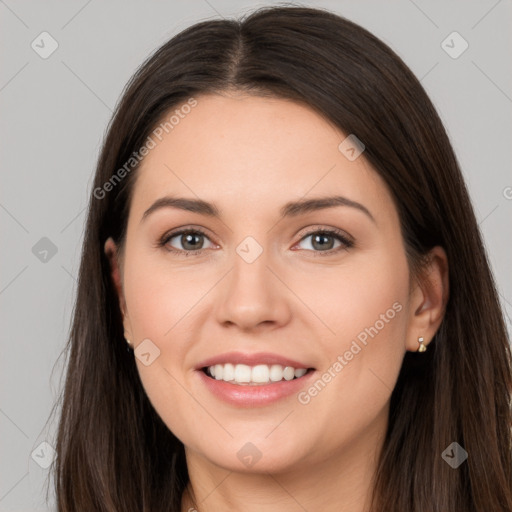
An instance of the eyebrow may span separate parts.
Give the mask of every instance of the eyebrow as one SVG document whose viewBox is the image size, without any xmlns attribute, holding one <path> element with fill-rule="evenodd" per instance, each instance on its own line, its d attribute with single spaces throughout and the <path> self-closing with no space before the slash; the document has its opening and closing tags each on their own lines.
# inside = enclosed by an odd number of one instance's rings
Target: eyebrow
<svg viewBox="0 0 512 512">
<path fill-rule="evenodd" d="M 366 207 L 359 203 L 342 196 L 334 196 L 322 197 L 296 201 L 286 203 L 280 210 L 280 214 L 281 218 L 290 217 L 294 217 L 314 211 L 341 206 L 351 207 L 357 209 L 362 212 L 367 216 L 375 223 L 375 219 L 371 213 Z M 186 198 L 180 197 L 166 196 L 156 200 L 144 213 L 141 219 L 141 223 L 151 214 L 156 211 L 163 208 L 174 208 L 192 212 L 211 217 L 220 219 L 221 213 L 215 204 L 199 199 Z"/>
</svg>

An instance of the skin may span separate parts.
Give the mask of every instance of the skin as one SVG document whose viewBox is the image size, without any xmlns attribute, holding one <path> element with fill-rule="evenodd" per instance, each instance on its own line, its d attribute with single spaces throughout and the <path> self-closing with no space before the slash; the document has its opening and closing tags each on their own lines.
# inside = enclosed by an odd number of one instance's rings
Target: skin
<svg viewBox="0 0 512 512">
<path fill-rule="evenodd" d="M 416 280 L 410 273 L 400 230 L 398 213 L 385 183 L 362 156 L 351 162 L 337 148 L 346 135 L 307 106 L 287 100 L 225 93 L 196 97 L 198 104 L 146 157 L 141 166 L 130 209 L 125 250 L 121 254 L 111 238 L 105 243 L 124 321 L 125 336 L 136 346 L 148 337 L 160 350 L 160 355 L 148 366 L 135 359 L 146 394 L 167 426 L 185 445 L 190 482 L 181 504 L 184 512 L 193 507 L 192 496 L 199 511 L 367 511 L 371 480 L 387 427 L 389 402 L 406 351 L 417 351 L 419 335 L 427 346 L 440 325 L 448 296 L 448 266 L 445 252 L 439 247 L 433 248 L 428 280 Z M 272 352 L 310 363 L 320 378 L 366 327 L 371 326 L 397 302 L 403 307 L 308 404 L 302 405 L 295 394 L 268 406 L 241 409 L 215 398 L 199 379 L 194 367 L 205 358 L 229 351 Z M 376 222 L 354 207 L 339 206 L 279 220 L 279 210 L 287 201 L 339 194 L 365 205 Z M 222 220 L 172 208 L 159 209 L 140 222 L 143 214 L 155 200 L 169 193 L 214 202 L 222 212 Z M 190 247 L 205 248 L 202 254 L 181 257 L 155 244 L 164 233 L 191 225 L 207 232 L 187 247 L 185 237 L 177 236 L 166 244 L 178 250 Z M 354 247 L 335 251 L 342 243 L 330 237 L 324 246 L 314 243 L 314 236 L 306 236 L 320 229 L 338 228 L 355 240 Z M 264 250 L 254 262 L 248 264 L 235 250 L 247 236 L 253 237 Z M 250 468 L 241 463 L 236 453 L 249 441 L 261 451 L 261 459 Z M 332 248 L 330 256 L 319 254 Z"/>
</svg>

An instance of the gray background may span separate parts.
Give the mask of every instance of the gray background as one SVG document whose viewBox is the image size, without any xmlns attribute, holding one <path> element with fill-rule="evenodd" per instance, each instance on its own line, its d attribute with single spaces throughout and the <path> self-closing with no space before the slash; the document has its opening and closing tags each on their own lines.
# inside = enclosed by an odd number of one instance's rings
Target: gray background
<svg viewBox="0 0 512 512">
<path fill-rule="evenodd" d="M 1 250 L 0 297 L 2 329 L 0 371 L 0 511 L 33 511 L 52 510 L 53 494 L 48 505 L 44 505 L 45 482 L 48 472 L 35 461 L 51 461 L 51 449 L 41 442 L 52 442 L 56 422 L 45 424 L 61 384 L 62 364 L 58 357 L 65 344 L 72 312 L 87 203 L 100 144 L 113 108 L 126 82 L 150 52 L 181 30 L 200 20 L 236 16 L 267 3 L 226 0 L 198 0 L 183 2 L 131 1 L 30 1 L 0 0 L 1 30 L 0 108 L 1 172 L 0 204 Z M 308 1 L 301 4 L 328 8 L 366 27 L 394 49 L 421 80 L 443 119 L 463 170 L 478 217 L 505 310 L 512 317 L 510 218 L 512 209 L 511 142 L 512 83 L 511 78 L 511 0 L 450 2 L 407 1 Z M 446 53 L 440 43 L 455 30 L 470 44 L 467 50 L 455 60 Z M 44 60 L 30 46 L 44 30 L 50 33 L 60 46 L 51 56 Z M 56 246 L 57 252 L 45 262 L 35 255 L 32 248 L 45 236 Z M 459 42 L 449 43 L 457 49 Z"/>
</svg>

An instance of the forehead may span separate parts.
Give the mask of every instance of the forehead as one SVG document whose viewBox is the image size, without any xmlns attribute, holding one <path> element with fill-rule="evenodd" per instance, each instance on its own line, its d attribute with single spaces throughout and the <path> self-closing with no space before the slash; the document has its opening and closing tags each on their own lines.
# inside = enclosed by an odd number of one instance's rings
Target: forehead
<svg viewBox="0 0 512 512">
<path fill-rule="evenodd" d="M 223 94 L 197 95 L 195 106 L 174 117 L 172 124 L 162 125 L 156 136 L 151 135 L 155 144 L 141 164 L 134 194 L 134 206 L 141 208 L 166 193 L 180 192 L 190 197 L 213 198 L 214 202 L 259 207 L 277 205 L 307 195 L 324 195 L 335 191 L 361 202 L 371 202 L 378 197 L 392 201 L 383 182 L 362 156 L 351 162 L 340 150 L 339 145 L 348 136 L 308 106 L 290 100 L 237 94 Z M 164 116 L 164 123 L 179 108 L 179 104 Z"/>
<path fill-rule="evenodd" d="M 168 158 L 177 161 L 184 157 L 190 162 L 203 161 L 205 156 L 216 158 L 210 165 L 220 162 L 229 168 L 231 163 L 240 170 L 258 168 L 262 171 L 271 168 L 282 168 L 282 163 L 299 162 L 305 157 L 316 165 L 335 156 L 338 151 L 337 147 L 343 134 L 337 130 L 323 118 L 307 106 L 288 100 L 238 94 L 227 95 L 210 94 L 198 97 L 196 106 L 181 118 L 174 117 L 175 125 L 167 127 L 160 140 L 156 139 L 157 145 L 146 158 L 143 167 Z M 169 119 L 169 114 L 163 117 Z"/>
</svg>

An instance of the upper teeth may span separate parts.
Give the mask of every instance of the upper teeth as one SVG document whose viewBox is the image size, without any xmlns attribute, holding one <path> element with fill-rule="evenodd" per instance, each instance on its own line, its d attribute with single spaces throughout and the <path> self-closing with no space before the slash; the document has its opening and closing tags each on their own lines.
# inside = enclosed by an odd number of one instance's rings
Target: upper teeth
<svg viewBox="0 0 512 512">
<path fill-rule="evenodd" d="M 281 381 L 283 378 L 288 381 L 296 377 L 302 377 L 307 371 L 307 369 L 301 368 L 296 369 L 289 366 L 284 367 L 281 365 L 257 365 L 252 367 L 244 364 L 239 364 L 235 365 L 228 363 L 226 364 L 219 364 L 208 367 L 209 374 L 217 380 L 232 381 L 235 383 L 264 383 Z"/>
</svg>

